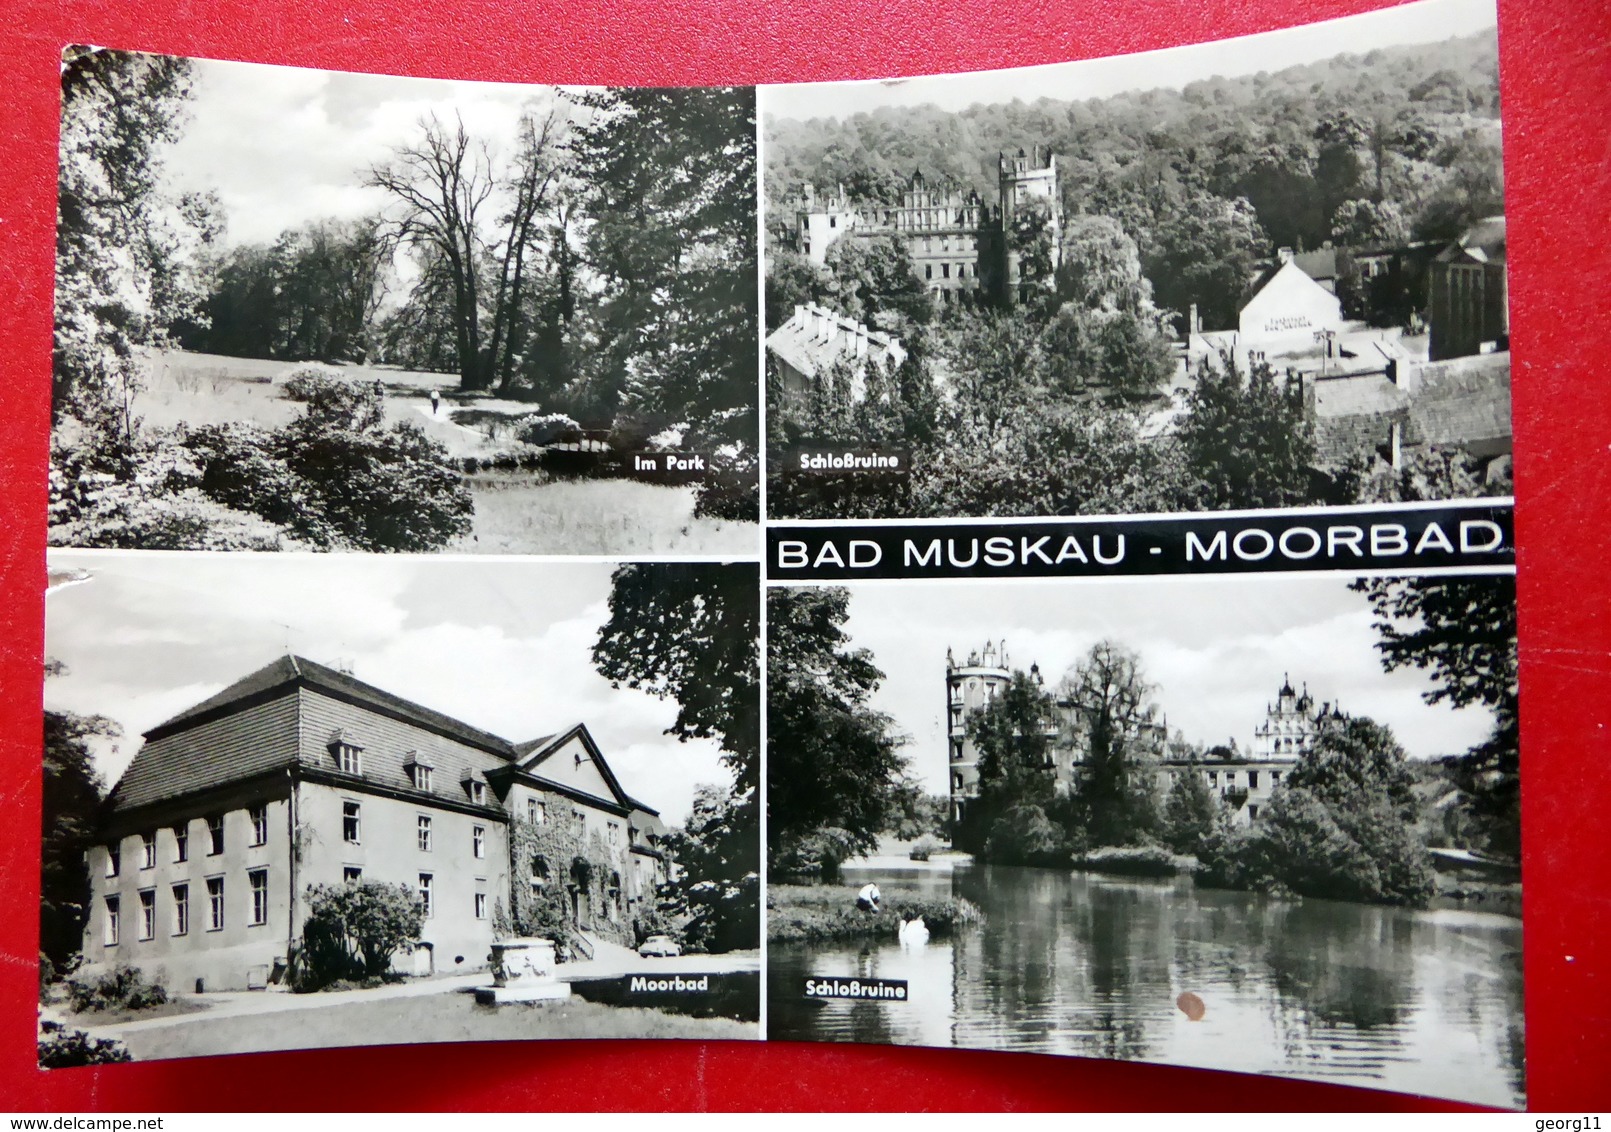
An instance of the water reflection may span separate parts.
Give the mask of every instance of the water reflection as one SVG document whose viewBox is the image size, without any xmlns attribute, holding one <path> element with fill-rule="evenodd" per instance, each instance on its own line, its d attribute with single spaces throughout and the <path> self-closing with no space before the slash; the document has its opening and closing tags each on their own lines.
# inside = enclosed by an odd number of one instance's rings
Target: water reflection
<svg viewBox="0 0 1611 1132">
<path fill-rule="evenodd" d="M 1045 870 L 975 867 L 951 873 L 883 869 L 876 878 L 886 894 L 964 895 L 985 910 L 988 923 L 913 951 L 891 939 L 825 946 L 773 946 L 769 953 L 769 1033 L 774 1037 L 1020 1050 L 1143 1060 L 1328 1080 L 1517 1107 L 1523 1100 L 1520 922 L 1496 914 L 1453 911 L 1416 911 L 1322 901 L 1292 902 L 1194 887 L 1189 880 L 1135 881 Z M 807 975 L 855 975 L 908 980 L 912 999 L 906 1003 L 805 1001 L 799 987 Z M 1175 1001 L 1185 990 L 1199 995 L 1207 1009 L 1200 1023 L 1188 1020 Z"/>
</svg>

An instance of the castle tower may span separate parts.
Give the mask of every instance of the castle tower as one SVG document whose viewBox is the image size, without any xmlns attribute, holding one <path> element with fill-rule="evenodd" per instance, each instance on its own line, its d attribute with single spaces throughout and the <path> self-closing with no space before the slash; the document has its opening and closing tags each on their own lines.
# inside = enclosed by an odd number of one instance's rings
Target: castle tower
<svg viewBox="0 0 1611 1132">
<path fill-rule="evenodd" d="M 1335 704 L 1323 703 L 1317 707 L 1305 684 L 1300 691 L 1293 689 L 1289 676 L 1285 676 L 1273 704 L 1267 702 L 1265 719 L 1255 728 L 1252 755 L 1255 760 L 1296 760 L 1311 749 L 1317 736 L 1324 731 L 1340 726 L 1346 719 Z"/>
<path fill-rule="evenodd" d="M 988 642 L 983 650 L 974 650 L 960 665 L 949 648 L 946 664 L 948 776 L 952 820 L 955 825 L 961 826 L 968 805 L 978 794 L 978 753 L 967 736 L 967 718 L 975 710 L 989 703 L 1011 683 L 1011 676 L 1005 640 L 999 643 Z"/>
<path fill-rule="evenodd" d="M 1051 235 L 1051 269 L 1054 273 L 1060 263 L 1060 239 L 1062 228 L 1062 210 L 1056 156 L 1049 149 L 1036 145 L 1029 154 L 1020 148 L 1016 156 L 998 152 L 998 189 L 1000 224 L 1003 237 L 1002 251 L 1005 259 L 1002 275 L 1002 295 L 1008 305 L 1018 302 L 1025 287 L 1043 285 L 1048 281 L 1025 278 L 1021 253 L 1013 247 L 1014 221 L 1030 201 L 1045 201 L 1049 209 L 1048 227 Z"/>
</svg>

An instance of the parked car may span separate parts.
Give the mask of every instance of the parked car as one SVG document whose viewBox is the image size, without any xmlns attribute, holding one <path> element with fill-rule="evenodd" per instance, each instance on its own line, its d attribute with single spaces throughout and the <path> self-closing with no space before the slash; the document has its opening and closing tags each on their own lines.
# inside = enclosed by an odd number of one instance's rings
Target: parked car
<svg viewBox="0 0 1611 1132">
<path fill-rule="evenodd" d="M 666 934 L 657 934 L 648 937 L 638 949 L 639 955 L 645 957 L 675 957 L 680 955 L 681 951 L 679 944 Z"/>
</svg>

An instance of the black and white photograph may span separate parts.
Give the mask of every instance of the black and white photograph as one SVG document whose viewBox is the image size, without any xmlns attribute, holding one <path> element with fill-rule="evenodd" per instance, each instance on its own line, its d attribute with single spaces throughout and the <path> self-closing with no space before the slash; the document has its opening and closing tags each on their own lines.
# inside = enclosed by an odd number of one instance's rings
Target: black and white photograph
<svg viewBox="0 0 1611 1132">
<path fill-rule="evenodd" d="M 84 548 L 713 556 L 754 554 L 758 535 L 758 319 L 754 88 L 573 88 L 355 74 L 71 47 L 63 54 L 49 543 Z"/>
<path fill-rule="evenodd" d="M 768 516 L 807 519 L 1131 514 L 1407 501 L 1511 494 L 1510 373 L 1496 12 L 1492 0 L 1426 0 L 1327 22 L 1162 51 L 1009 71 L 762 88 Z"/>
<path fill-rule="evenodd" d="M 181 554 L 52 550 L 46 633 L 39 1063 L 46 1068 L 299 1048 L 550 1038 L 760 1039 L 758 568 L 752 563 L 523 562 L 418 556 Z"/>
<path fill-rule="evenodd" d="M 1357 577 L 1339 574 L 1006 583 L 916 582 L 768 588 L 768 1034 L 771 1039 L 904 1044 L 1124 1059 L 1302 1078 L 1519 1109 L 1524 1103 L 1515 577 L 1506 571 Z"/>
</svg>

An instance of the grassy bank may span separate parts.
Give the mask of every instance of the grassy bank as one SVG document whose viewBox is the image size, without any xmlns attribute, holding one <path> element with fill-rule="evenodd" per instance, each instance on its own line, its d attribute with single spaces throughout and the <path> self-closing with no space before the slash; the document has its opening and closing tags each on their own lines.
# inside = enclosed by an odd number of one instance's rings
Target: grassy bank
<svg viewBox="0 0 1611 1132">
<path fill-rule="evenodd" d="M 168 1026 L 146 1028 L 119 1035 L 135 1060 L 382 1044 L 544 1039 L 610 1038 L 617 1039 L 670 1038 L 709 1040 L 743 1040 L 759 1038 L 759 1026 L 726 1018 L 698 1018 L 645 1008 L 607 1006 L 575 999 L 560 1003 L 478 1007 L 470 994 L 450 993 L 341 1004 L 310 1004 L 310 1009 L 223 1017 L 196 1017 Z"/>
<path fill-rule="evenodd" d="M 467 477 L 475 502 L 472 533 L 445 548 L 451 552 L 500 554 L 523 553 L 627 554 L 645 553 L 753 555 L 758 548 L 758 524 L 693 516 L 695 488 L 652 484 L 623 479 L 595 480 L 553 479 L 541 471 L 480 473 Z"/>
<path fill-rule="evenodd" d="M 863 912 L 855 907 L 856 887 L 833 885 L 769 885 L 767 897 L 767 936 L 770 943 L 813 942 L 883 936 L 895 939 L 903 916 L 921 916 L 933 936 L 947 935 L 965 924 L 980 922 L 983 915 L 973 903 L 961 898 L 925 899 L 887 892 L 880 912 Z"/>
</svg>

